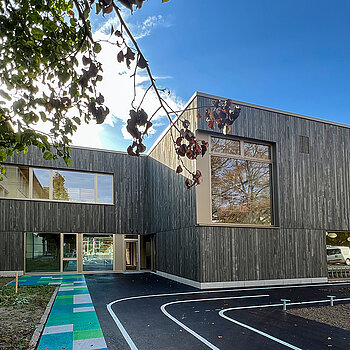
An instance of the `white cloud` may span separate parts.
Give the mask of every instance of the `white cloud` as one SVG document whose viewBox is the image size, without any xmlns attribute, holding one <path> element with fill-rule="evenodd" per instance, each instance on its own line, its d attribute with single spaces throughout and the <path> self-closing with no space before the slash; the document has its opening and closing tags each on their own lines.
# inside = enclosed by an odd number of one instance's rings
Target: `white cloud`
<svg viewBox="0 0 350 350">
<path fill-rule="evenodd" d="M 98 56 L 103 68 L 103 81 L 98 84 L 97 89 L 105 96 L 105 104 L 110 108 L 110 113 L 107 117 L 104 124 L 115 127 L 115 118 L 120 119 L 124 124 L 122 131 L 123 137 L 131 141 L 131 137 L 126 130 L 126 122 L 129 117 L 129 112 L 131 108 L 131 103 L 134 97 L 134 80 L 131 76 L 134 71 L 133 67 L 129 71 L 124 62 L 118 63 L 117 58 L 117 54 L 120 50 L 117 46 L 106 43 L 101 43 L 102 49 Z M 102 135 L 104 129 L 102 125 L 98 125 L 92 120 L 90 124 L 82 123 L 72 137 L 72 141 L 73 145 L 97 148 L 106 148 Z M 151 31 L 157 27 L 167 25 L 161 15 L 149 17 L 140 24 L 129 24 L 138 40 L 146 36 L 151 35 Z M 138 106 L 149 84 L 148 78 L 144 71 L 138 70 L 136 78 L 136 99 L 134 106 Z M 110 30 L 112 23 L 116 30 L 118 26 L 117 16 L 111 17 L 93 34 L 95 39 L 107 40 L 110 36 Z M 159 106 L 159 102 L 154 91 L 150 90 L 143 102 L 142 107 L 150 117 L 156 111 Z M 173 110 L 178 110 L 183 107 L 184 101 L 173 92 L 169 95 L 163 94 L 166 102 Z M 149 134 L 155 133 L 155 128 L 165 126 L 164 119 L 159 121 L 159 118 L 165 115 L 164 111 L 159 111 L 152 120 L 154 126 L 149 130 Z M 33 127 L 37 130 L 48 133 L 52 125 L 40 121 Z M 122 10 L 123 16 L 126 20 L 130 18 L 130 13 L 126 10 Z M 154 76 L 157 81 L 171 78 L 169 77 L 160 77 Z M 41 86 L 40 91 L 44 91 L 45 87 Z M 119 148 L 117 144 L 115 148 Z"/>
<path fill-rule="evenodd" d="M 134 72 L 134 68 L 128 69 L 124 62 L 118 63 L 117 59 L 118 47 L 107 43 L 102 43 L 102 51 L 99 53 L 98 58 L 102 64 L 103 72 L 103 81 L 98 84 L 98 90 L 105 96 L 105 103 L 111 110 L 104 123 L 114 126 L 114 118 L 118 118 L 124 122 L 122 133 L 125 139 L 132 139 L 126 130 L 126 122 L 129 117 L 129 112 L 131 108 L 131 103 L 134 97 L 134 79 L 131 77 Z M 98 126 L 96 134 L 96 126 L 92 124 L 83 128 L 81 127 L 74 137 L 73 144 L 85 145 L 94 144 L 91 146 L 96 147 L 96 139 L 99 138 L 99 143 L 103 145 L 103 141 L 99 137 L 99 132 L 103 130 L 103 126 Z M 148 18 L 139 26 L 132 25 L 139 38 L 141 38 L 151 34 L 151 30 L 164 22 L 162 16 L 153 16 Z M 134 106 L 138 106 L 149 84 L 148 78 L 144 71 L 138 70 L 136 78 L 136 98 Z M 156 111 L 159 106 L 159 102 L 154 91 L 150 89 L 143 102 L 142 107 L 150 117 Z M 116 29 L 118 24 L 117 18 L 111 18 L 94 34 L 95 38 L 105 40 L 109 38 L 111 25 Z M 178 110 L 183 107 L 184 101 L 173 92 L 169 95 L 163 94 L 165 100 L 173 110 Z M 164 111 L 159 111 L 152 120 L 153 122 L 165 115 Z M 168 79 L 170 77 L 155 77 L 156 80 Z M 152 127 L 149 133 L 152 134 L 156 131 Z M 156 123 L 154 126 L 164 126 Z"/>
<path fill-rule="evenodd" d="M 155 16 L 150 16 L 140 24 L 135 25 L 131 25 L 131 29 L 133 30 L 133 28 L 135 33 L 134 35 L 137 40 L 150 35 L 152 30 L 156 28 L 157 27 L 169 27 L 170 25 L 171 24 L 167 23 L 161 15 L 153 15 Z"/>
</svg>

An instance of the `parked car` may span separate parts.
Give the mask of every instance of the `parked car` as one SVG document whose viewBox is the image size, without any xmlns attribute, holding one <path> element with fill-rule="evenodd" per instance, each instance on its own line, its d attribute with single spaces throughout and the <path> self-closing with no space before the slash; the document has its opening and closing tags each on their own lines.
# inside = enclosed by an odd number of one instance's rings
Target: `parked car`
<svg viewBox="0 0 350 350">
<path fill-rule="evenodd" d="M 327 263 L 332 264 L 340 263 L 341 264 L 345 264 L 349 266 L 350 266 L 350 247 L 344 246 L 327 246 Z"/>
</svg>

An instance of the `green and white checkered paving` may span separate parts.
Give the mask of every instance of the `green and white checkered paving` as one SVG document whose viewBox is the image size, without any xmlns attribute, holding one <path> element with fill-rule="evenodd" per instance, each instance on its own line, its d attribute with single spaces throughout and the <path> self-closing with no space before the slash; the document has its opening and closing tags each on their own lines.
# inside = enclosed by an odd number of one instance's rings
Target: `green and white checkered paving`
<svg viewBox="0 0 350 350">
<path fill-rule="evenodd" d="M 86 283 L 84 275 L 75 274 L 73 275 L 28 275 L 22 276 L 19 280 L 19 285 L 46 285 L 61 284 L 49 316 L 38 346 L 37 350 L 108 350 L 89 292 Z"/>
</svg>

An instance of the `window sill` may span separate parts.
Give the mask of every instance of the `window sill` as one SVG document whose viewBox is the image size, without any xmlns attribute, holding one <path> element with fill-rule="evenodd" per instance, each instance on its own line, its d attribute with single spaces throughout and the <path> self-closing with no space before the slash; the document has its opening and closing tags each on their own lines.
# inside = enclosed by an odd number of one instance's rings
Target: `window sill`
<svg viewBox="0 0 350 350">
<path fill-rule="evenodd" d="M 93 205 L 103 205 L 114 206 L 114 203 L 105 203 L 89 202 L 69 201 L 44 199 L 32 198 L 14 198 L 0 197 L 0 200 L 13 200 L 37 202 L 41 202 L 58 203 L 80 204 Z"/>
</svg>

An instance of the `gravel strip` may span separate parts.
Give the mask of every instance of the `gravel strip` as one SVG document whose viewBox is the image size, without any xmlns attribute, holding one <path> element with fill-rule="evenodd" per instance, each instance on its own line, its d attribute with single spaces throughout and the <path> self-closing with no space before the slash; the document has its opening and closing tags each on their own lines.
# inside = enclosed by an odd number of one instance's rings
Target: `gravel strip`
<svg viewBox="0 0 350 350">
<path fill-rule="evenodd" d="M 337 327 L 346 330 L 350 330 L 350 304 L 342 304 L 344 305 L 326 306 L 312 307 L 296 309 L 288 309 L 287 313 L 302 317 L 306 319 L 313 320 L 322 323 Z"/>
</svg>

